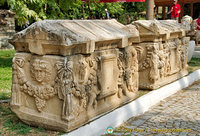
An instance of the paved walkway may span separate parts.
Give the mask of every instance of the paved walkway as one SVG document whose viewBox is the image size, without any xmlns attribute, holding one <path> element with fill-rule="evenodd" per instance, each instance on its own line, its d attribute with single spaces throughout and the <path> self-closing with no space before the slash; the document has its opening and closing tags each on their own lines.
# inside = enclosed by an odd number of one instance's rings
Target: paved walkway
<svg viewBox="0 0 200 136">
<path fill-rule="evenodd" d="M 166 136 L 164 135 L 171 136 L 200 136 L 200 80 L 199 82 L 173 95 L 162 101 L 157 105 L 153 107 L 147 112 L 144 114 L 140 116 L 131 118 L 127 121 L 123 123 L 120 127 L 116 128 L 115 127 L 115 132 L 110 135 L 116 136 L 120 135 L 127 136 Z"/>
</svg>

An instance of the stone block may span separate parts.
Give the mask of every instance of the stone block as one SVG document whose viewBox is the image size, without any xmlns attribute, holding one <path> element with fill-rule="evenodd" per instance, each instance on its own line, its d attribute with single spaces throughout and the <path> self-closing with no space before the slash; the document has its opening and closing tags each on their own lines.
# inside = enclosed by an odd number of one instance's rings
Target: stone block
<svg viewBox="0 0 200 136">
<path fill-rule="evenodd" d="M 134 34 L 129 31 L 125 30 L 125 26 L 113 20 L 97 20 L 93 21 L 83 20 L 51 20 L 46 21 L 37 22 L 23 31 L 16 34 L 11 41 L 17 52 L 13 59 L 13 69 L 12 92 L 11 108 L 21 120 L 30 125 L 41 126 L 48 129 L 60 130 L 67 132 L 73 130 L 94 119 L 99 115 L 114 109 L 136 98 L 138 94 L 138 66 L 137 53 L 140 48 L 128 45 L 130 39 L 130 43 L 134 43 Z"/>
<path fill-rule="evenodd" d="M 176 80 L 188 74 L 187 69 L 187 64 L 188 48 L 189 38 L 185 36 L 185 31 L 187 31 L 182 25 L 174 21 L 168 20 L 159 20 L 161 21 L 153 20 L 148 21 L 146 20 L 141 20 L 131 23 L 138 29 L 141 41 L 141 43 L 137 44 L 132 44 L 142 48 L 142 52 L 139 56 L 139 88 L 144 89 L 156 89 L 160 87 Z"/>
<path fill-rule="evenodd" d="M 11 108 L 21 120 L 31 125 L 41 126 L 49 129 L 60 130 L 68 132 L 77 128 L 100 116 L 102 114 L 110 111 L 136 98 L 138 94 L 138 87 L 145 89 L 156 89 L 186 75 L 187 73 L 187 59 L 189 38 L 185 37 L 185 31 L 184 27 L 174 21 L 165 20 L 159 21 L 138 21 L 126 26 L 121 24 L 115 20 L 45 20 L 34 23 L 26 29 L 16 34 L 10 42 L 13 44 L 17 52 L 13 60 L 13 70 L 12 93 Z"/>
</svg>

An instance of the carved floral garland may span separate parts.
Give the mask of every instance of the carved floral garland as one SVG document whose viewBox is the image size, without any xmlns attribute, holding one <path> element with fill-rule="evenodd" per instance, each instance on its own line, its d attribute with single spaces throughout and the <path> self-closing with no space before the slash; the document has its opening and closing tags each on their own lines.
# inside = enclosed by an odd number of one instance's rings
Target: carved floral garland
<svg viewBox="0 0 200 136">
<path fill-rule="evenodd" d="M 38 110 L 39 111 L 41 112 L 43 108 L 44 108 L 46 104 L 46 100 L 50 99 L 51 98 L 58 93 L 54 90 L 54 88 L 48 85 L 46 86 L 36 86 L 31 83 L 32 82 L 27 81 L 27 82 L 21 85 L 20 86 L 20 90 L 29 95 L 29 96 L 33 96 L 35 98 L 36 106 Z"/>
<path fill-rule="evenodd" d="M 51 98 L 57 94 L 57 92 L 53 87 L 49 85 L 39 86 L 34 85 L 34 84 L 27 80 L 23 67 L 24 67 L 25 60 L 23 58 L 19 57 L 18 58 L 14 58 L 14 60 L 17 72 L 18 82 L 20 87 L 19 87 L 21 91 L 29 95 L 29 96 L 33 96 L 35 99 L 37 109 L 41 112 L 44 107 L 45 107 L 46 103 L 47 100 Z"/>
</svg>

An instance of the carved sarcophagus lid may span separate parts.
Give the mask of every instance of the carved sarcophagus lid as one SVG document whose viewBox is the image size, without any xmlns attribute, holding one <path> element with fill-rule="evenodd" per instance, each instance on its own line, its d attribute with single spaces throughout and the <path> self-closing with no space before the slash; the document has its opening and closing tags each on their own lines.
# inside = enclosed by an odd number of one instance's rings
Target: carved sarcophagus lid
<svg viewBox="0 0 200 136">
<path fill-rule="evenodd" d="M 90 121 L 94 120 L 97 116 L 114 109 L 136 98 L 138 94 L 138 59 L 137 52 L 142 52 L 140 47 L 130 46 L 134 43 L 139 42 L 139 34 L 134 25 L 125 26 L 114 20 L 57 20 L 49 20 L 36 23 L 23 31 L 16 34 L 11 42 L 17 51 L 13 59 L 13 71 L 11 108 L 22 121 L 31 125 L 40 126 L 50 129 L 66 131 L 67 132 L 73 130 Z"/>
<path fill-rule="evenodd" d="M 175 38 L 180 37 L 181 37 L 185 36 L 186 30 L 184 26 L 178 23 L 174 20 L 137 20 L 139 21 L 134 21 L 132 24 L 138 29 L 140 36 L 141 42 L 145 42 L 152 41 L 156 42 L 160 41 L 164 41 Z"/>
<path fill-rule="evenodd" d="M 15 47 L 17 51 L 29 52 L 40 55 L 50 54 L 61 55 L 65 56 L 68 55 L 79 54 L 77 53 L 88 54 L 94 52 L 94 50 L 99 50 L 113 48 L 118 47 L 122 48 L 128 45 L 128 41 L 130 43 L 135 42 L 139 42 L 139 34 L 137 30 L 134 26 L 125 26 L 117 22 L 117 21 L 113 19 L 111 20 L 103 20 L 105 21 L 99 20 L 50 20 L 40 21 L 33 24 L 28 28 L 22 31 L 15 35 L 11 42 Z"/>
</svg>

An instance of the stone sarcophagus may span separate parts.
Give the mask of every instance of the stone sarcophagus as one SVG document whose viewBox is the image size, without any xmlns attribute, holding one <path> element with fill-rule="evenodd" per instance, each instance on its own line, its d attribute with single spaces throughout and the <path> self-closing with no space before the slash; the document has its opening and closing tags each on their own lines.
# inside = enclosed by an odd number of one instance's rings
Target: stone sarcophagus
<svg viewBox="0 0 200 136">
<path fill-rule="evenodd" d="M 13 59 L 13 71 L 12 94 L 11 107 L 21 120 L 31 125 L 41 126 L 46 128 L 60 130 L 68 132 L 90 121 L 100 114 L 114 109 L 131 100 L 136 99 L 138 92 L 138 58 L 137 53 L 141 54 L 141 47 L 131 46 L 140 41 L 139 34 L 134 25 L 125 26 L 114 20 L 49 20 L 37 22 L 26 29 L 16 34 L 10 42 L 15 46 L 16 53 Z"/>
<path fill-rule="evenodd" d="M 132 23 L 132 25 L 136 26 L 137 30 L 139 31 L 141 43 L 137 44 L 132 44 L 141 47 L 143 52 L 139 59 L 139 88 L 144 89 L 155 89 L 174 81 L 188 74 L 187 69 L 187 51 L 189 39 L 190 38 L 186 37 L 185 38 L 186 30 L 181 24 L 176 23 L 176 21 L 170 20 L 165 20 L 155 21 L 157 20 L 150 21 L 144 20 L 140 20 Z"/>
</svg>

